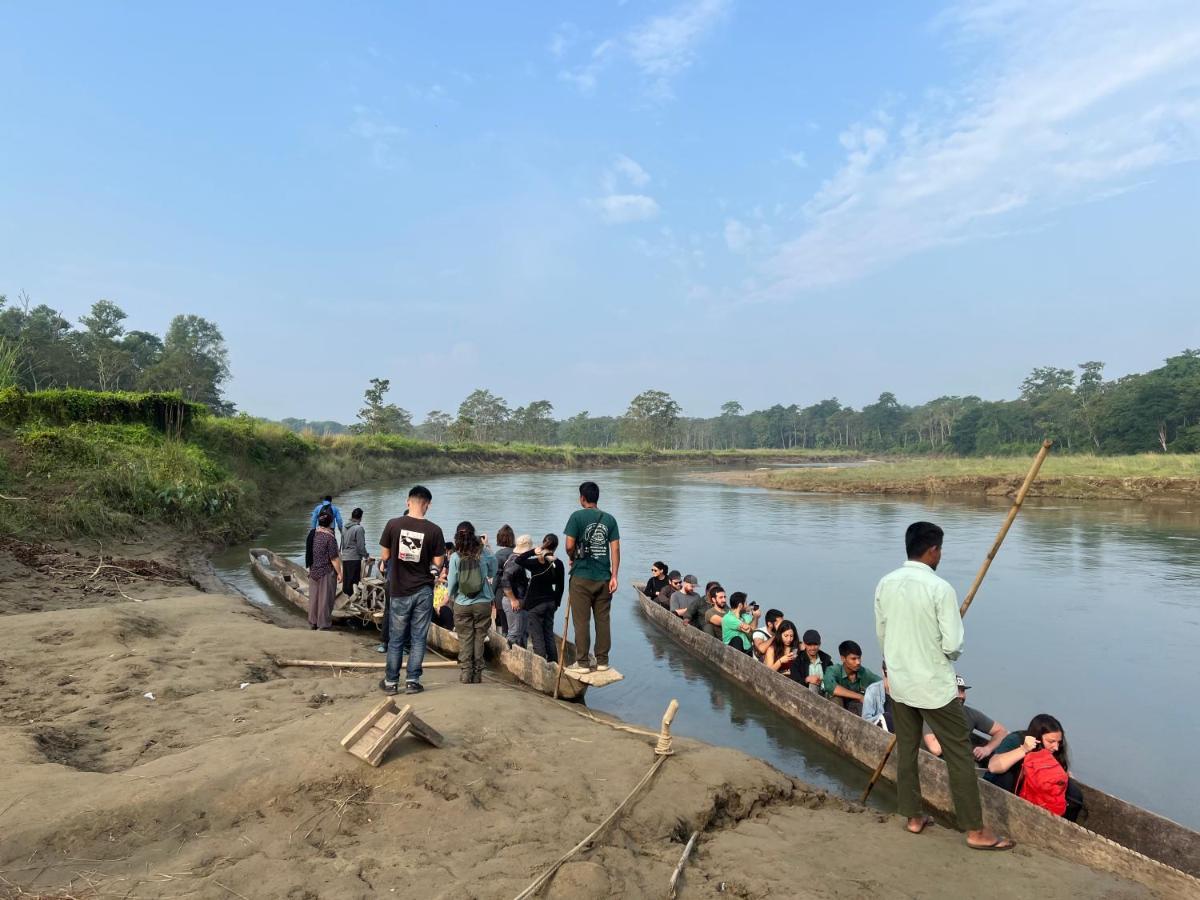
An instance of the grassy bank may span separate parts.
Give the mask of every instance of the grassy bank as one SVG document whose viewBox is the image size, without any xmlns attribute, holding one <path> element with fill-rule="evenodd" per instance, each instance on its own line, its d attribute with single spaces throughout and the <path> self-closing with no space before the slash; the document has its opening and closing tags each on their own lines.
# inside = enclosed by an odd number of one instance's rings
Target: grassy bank
<svg viewBox="0 0 1200 900">
<path fill-rule="evenodd" d="M 321 438 L 299 435 L 281 426 L 246 418 L 220 419 L 186 410 L 155 419 L 158 407 L 134 395 L 92 395 L 87 392 L 47 392 L 22 398 L 0 397 L 0 496 L 0 533 L 47 539 L 134 533 L 148 524 L 165 524 L 205 541 L 231 541 L 252 535 L 286 505 L 374 480 L 420 478 L 447 473 L 562 468 L 588 469 L 643 464 L 745 464 L 788 454 L 741 452 L 674 452 L 629 448 L 581 449 L 530 445 L 440 445 L 392 436 L 344 436 Z"/>
<path fill-rule="evenodd" d="M 928 458 L 872 461 L 862 466 L 791 469 L 759 469 L 706 476 L 717 480 L 781 490 L 827 493 L 866 493 L 927 495 L 950 494 L 1000 496 L 1014 494 L 1031 464 L 1031 457 L 983 457 L 979 458 Z M 1200 501 L 1200 454 L 1143 454 L 1122 456 L 1050 455 L 1031 489 L 1031 496 L 1063 498 Z"/>
</svg>

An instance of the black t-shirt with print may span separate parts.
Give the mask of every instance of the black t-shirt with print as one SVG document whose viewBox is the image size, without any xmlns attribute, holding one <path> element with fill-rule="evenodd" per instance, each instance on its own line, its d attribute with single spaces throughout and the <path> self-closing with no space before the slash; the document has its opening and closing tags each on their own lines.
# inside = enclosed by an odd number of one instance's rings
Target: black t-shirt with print
<svg viewBox="0 0 1200 900">
<path fill-rule="evenodd" d="M 406 515 L 388 520 L 380 539 L 380 546 L 388 548 L 390 555 L 388 566 L 389 572 L 390 592 L 393 597 L 401 597 L 413 594 L 423 587 L 433 585 L 436 577 L 431 571 L 433 560 L 445 554 L 445 542 L 441 528 L 429 520 Z"/>
</svg>

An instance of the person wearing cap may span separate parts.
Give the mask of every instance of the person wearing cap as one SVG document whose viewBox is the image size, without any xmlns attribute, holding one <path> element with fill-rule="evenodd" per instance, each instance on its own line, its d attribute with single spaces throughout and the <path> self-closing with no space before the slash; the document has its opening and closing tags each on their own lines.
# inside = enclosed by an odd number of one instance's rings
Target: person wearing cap
<svg viewBox="0 0 1200 900">
<path fill-rule="evenodd" d="M 932 820 L 923 811 L 920 786 L 919 757 L 922 723 L 928 723 L 942 747 L 958 827 L 966 831 L 966 844 L 975 850 L 1010 851 L 1016 844 L 985 827 L 978 779 L 969 739 L 969 730 L 959 698 L 953 663 L 963 652 L 964 632 L 955 589 L 935 572 L 942 558 L 943 530 L 932 522 L 914 522 L 905 530 L 906 563 L 884 576 L 876 587 L 874 606 L 877 636 L 883 657 L 887 660 L 896 734 L 896 758 L 898 809 L 908 831 L 920 835 Z"/>
<path fill-rule="evenodd" d="M 699 627 L 702 623 L 701 619 L 705 598 L 697 592 L 698 584 L 698 578 L 692 574 L 688 574 L 680 581 L 680 588 L 671 597 L 671 611 L 689 624 Z"/>
<path fill-rule="evenodd" d="M 671 599 L 673 595 L 680 591 L 682 579 L 682 577 L 677 570 L 671 570 L 666 577 L 666 582 L 663 586 L 652 599 L 665 609 L 672 609 Z"/>
<path fill-rule="evenodd" d="M 503 593 L 502 606 L 508 625 L 506 636 L 509 646 L 517 645 L 525 648 L 527 636 L 527 615 L 524 604 L 528 583 L 528 574 L 518 563 L 517 558 L 534 547 L 530 534 L 523 534 L 516 538 L 513 552 L 508 558 L 499 579 Z"/>
<path fill-rule="evenodd" d="M 812 692 L 824 694 L 824 672 L 833 667 L 832 657 L 820 649 L 822 636 L 814 629 L 807 629 L 801 637 L 802 651 L 798 660 L 792 665 L 790 677 L 804 685 Z"/>
<path fill-rule="evenodd" d="M 963 712 L 970 727 L 973 757 L 981 767 L 986 767 L 988 760 L 1009 732 L 1005 727 L 974 707 L 966 704 L 966 692 L 970 687 L 963 676 L 957 674 L 956 678 L 958 699 L 963 703 Z M 925 725 L 923 739 L 926 749 L 934 755 L 940 757 L 943 753 L 937 737 Z"/>
</svg>

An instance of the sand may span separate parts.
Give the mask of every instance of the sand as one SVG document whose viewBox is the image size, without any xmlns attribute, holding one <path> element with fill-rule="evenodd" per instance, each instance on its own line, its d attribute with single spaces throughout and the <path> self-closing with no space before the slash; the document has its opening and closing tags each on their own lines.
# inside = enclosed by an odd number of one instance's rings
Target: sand
<svg viewBox="0 0 1200 900">
<path fill-rule="evenodd" d="M 87 563 L 52 566 L 9 545 L 0 558 L 0 896 L 172 898 L 512 898 L 606 817 L 654 763 L 653 739 L 613 729 L 566 705 L 500 680 L 462 686 L 453 668 L 426 671 L 427 692 L 409 699 L 417 713 L 447 738 L 441 749 L 405 736 L 376 769 L 343 751 L 338 741 L 380 698 L 376 673 L 275 667 L 273 657 L 379 660 L 366 634 L 312 633 L 289 615 L 271 615 L 234 596 L 203 592 L 176 577 L 125 579 L 98 590 Z M 827 795 L 737 751 L 676 738 L 675 753 L 614 827 L 558 873 L 543 896 L 568 898 L 662 897 L 689 833 L 704 832 L 684 876 L 680 896 L 793 897 L 1153 897 L 1150 890 L 1025 847 L 1004 855 L 969 851 L 958 834 L 937 827 L 918 837 L 904 833 L 900 820 Z M 153 546 L 142 550 L 166 565 L 179 566 Z"/>
</svg>

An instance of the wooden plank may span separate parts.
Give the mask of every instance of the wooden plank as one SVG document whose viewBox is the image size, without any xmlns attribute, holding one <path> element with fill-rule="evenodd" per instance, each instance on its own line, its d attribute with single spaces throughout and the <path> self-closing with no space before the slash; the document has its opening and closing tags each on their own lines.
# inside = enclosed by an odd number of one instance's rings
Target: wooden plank
<svg viewBox="0 0 1200 900">
<path fill-rule="evenodd" d="M 625 677 L 615 669 L 611 668 L 606 671 L 595 670 L 585 674 L 572 674 L 569 676 L 592 687 L 603 687 L 621 681 Z"/>
<path fill-rule="evenodd" d="M 435 747 L 440 747 L 444 744 L 444 739 L 442 735 L 413 713 L 409 720 L 411 729 L 414 734 Z"/>
<path fill-rule="evenodd" d="M 394 701 L 389 697 L 379 702 L 341 741 L 342 746 L 348 748 L 362 737 L 388 709 L 394 710 Z"/>
<path fill-rule="evenodd" d="M 406 706 L 386 724 L 382 735 L 369 745 L 365 741 L 358 749 L 362 750 L 362 758 L 373 766 L 378 766 L 387 750 L 392 744 L 409 726 L 409 718 L 412 714 L 411 706 Z"/>
</svg>

